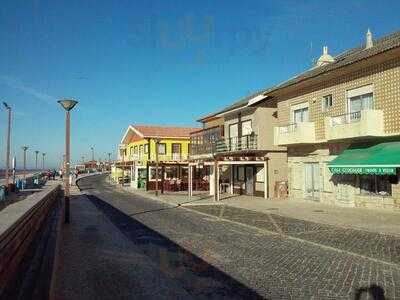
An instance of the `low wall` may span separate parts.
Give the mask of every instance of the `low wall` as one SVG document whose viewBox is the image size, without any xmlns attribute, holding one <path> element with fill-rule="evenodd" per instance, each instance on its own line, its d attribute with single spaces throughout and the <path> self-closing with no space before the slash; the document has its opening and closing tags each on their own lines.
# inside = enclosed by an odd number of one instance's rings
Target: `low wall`
<svg viewBox="0 0 400 300">
<path fill-rule="evenodd" d="M 6 291 L 9 285 L 13 283 L 17 275 L 21 262 L 27 253 L 28 249 L 38 232 L 41 226 L 58 199 L 62 196 L 62 192 L 60 184 L 52 184 L 45 186 L 44 190 L 31 195 L 22 201 L 13 204 L 0 211 L 0 299 Z"/>
</svg>

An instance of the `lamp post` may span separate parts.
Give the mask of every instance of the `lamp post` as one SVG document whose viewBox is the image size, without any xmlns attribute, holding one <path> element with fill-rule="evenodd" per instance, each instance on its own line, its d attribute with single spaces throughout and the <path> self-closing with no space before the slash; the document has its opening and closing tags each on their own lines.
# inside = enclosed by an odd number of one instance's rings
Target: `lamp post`
<svg viewBox="0 0 400 300">
<path fill-rule="evenodd" d="M 35 153 L 35 167 L 37 171 L 38 169 L 38 155 L 40 151 L 36 150 Z"/>
<path fill-rule="evenodd" d="M 45 159 L 46 153 L 42 153 L 42 171 L 46 170 L 45 169 Z"/>
<path fill-rule="evenodd" d="M 26 151 L 28 150 L 28 146 L 23 146 L 22 149 L 24 151 L 23 156 L 23 178 L 25 181 L 26 175 Z"/>
<path fill-rule="evenodd" d="M 70 141 L 70 112 L 78 102 L 74 100 L 70 99 L 61 100 L 57 102 L 65 109 L 66 113 L 66 127 L 65 150 L 66 171 L 64 185 L 65 183 L 65 223 L 70 223 L 70 205 L 69 201 L 70 193 Z"/>
<path fill-rule="evenodd" d="M 155 186 L 155 195 L 158 196 L 158 181 L 159 173 L 158 175 L 159 161 L 159 145 L 160 139 L 157 138 L 155 141 L 155 152 L 156 164 L 155 177 L 156 181 Z"/>
<path fill-rule="evenodd" d="M 94 164 L 94 147 L 91 147 L 92 157 L 92 168 Z"/>
<path fill-rule="evenodd" d="M 8 116 L 7 133 L 7 137 L 6 156 L 6 169 L 5 174 L 6 182 L 6 186 L 9 187 L 9 177 L 10 159 L 10 143 L 11 125 L 11 107 L 5 102 L 3 102 L 3 104 L 8 112 Z"/>
<path fill-rule="evenodd" d="M 109 151 L 108 156 L 108 166 L 111 171 L 111 154 Z"/>
<path fill-rule="evenodd" d="M 82 162 L 83 165 L 84 163 L 84 159 L 85 159 L 83 155 L 81 158 Z"/>
</svg>

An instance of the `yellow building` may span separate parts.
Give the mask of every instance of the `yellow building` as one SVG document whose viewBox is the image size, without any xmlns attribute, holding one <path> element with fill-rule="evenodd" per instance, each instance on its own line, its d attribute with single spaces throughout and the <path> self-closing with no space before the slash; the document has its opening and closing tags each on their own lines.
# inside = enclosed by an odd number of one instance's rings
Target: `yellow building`
<svg viewBox="0 0 400 300">
<path fill-rule="evenodd" d="M 118 161 L 113 171 L 113 178 L 120 181 L 122 176 L 122 169 L 124 173 L 125 182 L 129 181 L 132 187 L 137 188 L 155 189 L 157 154 L 159 165 L 159 189 L 165 189 L 182 190 L 187 189 L 187 170 L 190 139 L 190 133 L 198 128 L 167 127 L 140 125 L 130 125 L 127 129 L 121 141 L 119 148 Z M 158 144 L 158 155 L 156 152 L 156 144 Z"/>
</svg>

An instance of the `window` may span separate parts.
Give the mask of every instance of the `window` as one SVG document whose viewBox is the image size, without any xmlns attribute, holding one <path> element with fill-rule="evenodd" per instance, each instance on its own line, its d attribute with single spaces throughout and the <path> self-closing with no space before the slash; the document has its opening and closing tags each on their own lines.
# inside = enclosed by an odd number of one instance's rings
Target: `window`
<svg viewBox="0 0 400 300">
<path fill-rule="evenodd" d="M 139 148 L 139 155 L 142 156 L 144 152 L 144 147 L 143 149 L 144 145 L 140 145 Z"/>
<path fill-rule="evenodd" d="M 156 170 L 155 168 L 151 168 L 150 171 L 150 180 L 155 180 L 156 174 Z M 158 168 L 158 180 L 161 180 L 162 176 L 162 168 Z"/>
<path fill-rule="evenodd" d="M 169 179 L 178 178 L 178 167 L 174 166 L 170 167 L 166 167 L 165 170 L 166 175 L 166 179 Z"/>
<path fill-rule="evenodd" d="M 373 85 L 366 85 L 368 86 L 363 86 L 355 89 L 349 90 L 347 91 L 348 107 L 348 112 L 351 113 L 358 112 L 365 109 L 373 109 L 373 89 L 374 91 Z"/>
<path fill-rule="evenodd" d="M 233 138 L 238 137 L 238 124 L 237 123 L 229 125 L 229 138 Z"/>
<path fill-rule="evenodd" d="M 357 112 L 361 111 L 365 109 L 372 109 L 373 107 L 373 93 L 369 93 L 367 94 L 366 94 L 349 98 L 349 101 L 350 113 Z"/>
<path fill-rule="evenodd" d="M 308 110 L 309 112 L 308 102 L 306 102 L 304 103 L 298 104 L 291 107 L 291 119 L 292 123 L 308 122 L 309 120 L 309 115 Z"/>
<path fill-rule="evenodd" d="M 138 146 L 134 146 L 134 154 L 137 154 L 138 152 Z"/>
<path fill-rule="evenodd" d="M 133 146 L 131 146 L 129 150 L 129 155 L 132 155 L 133 153 Z"/>
<path fill-rule="evenodd" d="M 166 153 L 166 144 L 164 143 L 159 143 L 158 146 L 158 154 L 163 155 L 167 154 Z"/>
<path fill-rule="evenodd" d="M 241 125 L 242 131 L 242 136 L 250 135 L 252 132 L 252 121 L 250 120 L 245 120 L 247 121 L 243 121 Z"/>
<path fill-rule="evenodd" d="M 148 146 L 150 145 L 146 144 L 144 146 L 144 153 L 147 154 L 148 154 L 148 148 L 149 150 Z"/>
<path fill-rule="evenodd" d="M 322 102 L 322 112 L 326 112 L 332 107 L 333 103 L 333 99 L 331 94 L 329 95 L 327 95 L 323 97 Z"/>
<path fill-rule="evenodd" d="M 236 170 L 237 170 L 236 173 L 236 177 L 237 181 L 244 181 L 245 179 L 245 170 L 244 166 L 238 166 Z"/>
<path fill-rule="evenodd" d="M 390 181 L 390 176 L 384 175 L 386 176 L 370 175 L 361 175 L 360 178 L 360 194 L 363 195 L 373 195 L 390 196 L 392 193 Z"/>
<path fill-rule="evenodd" d="M 259 182 L 264 182 L 264 167 L 257 167 L 256 170 L 257 174 L 256 172 L 256 181 Z"/>
</svg>

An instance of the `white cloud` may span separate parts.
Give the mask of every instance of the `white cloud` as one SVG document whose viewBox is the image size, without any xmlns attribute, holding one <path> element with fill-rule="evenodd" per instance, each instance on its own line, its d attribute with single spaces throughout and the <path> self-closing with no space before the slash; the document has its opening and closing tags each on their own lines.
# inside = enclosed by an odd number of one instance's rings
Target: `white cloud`
<svg viewBox="0 0 400 300">
<path fill-rule="evenodd" d="M 32 96 L 37 99 L 43 102 L 50 104 L 54 104 L 55 98 L 43 92 L 37 90 L 24 84 L 23 83 L 23 82 L 15 78 L 5 75 L 0 75 L 0 83 L 2 83 L 8 86 L 18 90 L 22 92 Z"/>
</svg>

